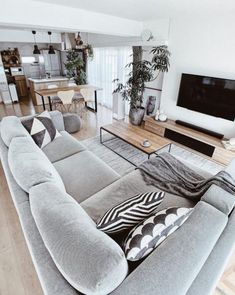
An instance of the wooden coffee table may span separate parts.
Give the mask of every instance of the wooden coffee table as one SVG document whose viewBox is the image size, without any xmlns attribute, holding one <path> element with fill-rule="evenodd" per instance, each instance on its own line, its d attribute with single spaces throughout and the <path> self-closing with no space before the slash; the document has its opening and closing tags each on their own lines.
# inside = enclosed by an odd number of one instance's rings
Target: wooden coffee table
<svg viewBox="0 0 235 295">
<path fill-rule="evenodd" d="M 139 127 L 121 121 L 111 124 L 107 125 L 100 128 L 100 142 L 108 148 L 126 160 L 132 164 L 136 166 L 135 164 L 118 153 L 105 144 L 107 142 L 114 139 L 103 140 L 103 132 L 107 132 L 115 137 L 120 139 L 127 143 L 146 154 L 148 155 L 148 160 L 152 154 L 157 154 L 158 151 L 167 146 L 169 146 L 168 152 L 170 152 L 172 142 L 167 139 L 154 134 Z M 152 145 L 149 147 L 144 147 L 140 144 L 147 138 Z"/>
</svg>

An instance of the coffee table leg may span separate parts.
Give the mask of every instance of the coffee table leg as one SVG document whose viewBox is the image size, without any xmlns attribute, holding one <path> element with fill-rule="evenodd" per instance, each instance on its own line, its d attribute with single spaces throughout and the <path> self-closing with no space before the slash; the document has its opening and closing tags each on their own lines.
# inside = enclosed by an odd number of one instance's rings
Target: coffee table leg
<svg viewBox="0 0 235 295">
<path fill-rule="evenodd" d="M 102 126 L 100 129 L 100 143 L 102 144 L 103 143 L 102 136 Z"/>
<path fill-rule="evenodd" d="M 168 151 L 170 154 L 171 150 L 171 146 L 172 144 L 170 142 Z"/>
</svg>

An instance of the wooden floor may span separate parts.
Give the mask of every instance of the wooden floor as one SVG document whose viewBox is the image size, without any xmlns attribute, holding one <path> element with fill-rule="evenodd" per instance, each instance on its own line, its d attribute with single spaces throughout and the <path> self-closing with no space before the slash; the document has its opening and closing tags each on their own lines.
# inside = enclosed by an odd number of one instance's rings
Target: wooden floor
<svg viewBox="0 0 235 295">
<path fill-rule="evenodd" d="M 43 293 L 28 251 L 15 209 L 10 195 L 4 174 L 1 165 L 0 168 L 0 295 L 42 295 Z M 97 115 L 89 111 L 84 114 L 82 119 L 83 123 L 83 127 L 81 131 L 74 136 L 79 139 L 84 139 L 95 136 L 99 134 L 99 126 L 112 123 L 112 112 L 106 108 L 99 106 L 98 113 Z M 215 295 L 235 295 L 235 254 L 230 260 L 229 264 L 214 294 Z M 0 120 L 3 116 L 12 115 L 20 116 L 33 114 L 36 112 L 41 112 L 43 108 L 39 107 L 35 109 L 30 100 L 26 99 L 19 104 L 5 106 L 0 103 Z"/>
</svg>

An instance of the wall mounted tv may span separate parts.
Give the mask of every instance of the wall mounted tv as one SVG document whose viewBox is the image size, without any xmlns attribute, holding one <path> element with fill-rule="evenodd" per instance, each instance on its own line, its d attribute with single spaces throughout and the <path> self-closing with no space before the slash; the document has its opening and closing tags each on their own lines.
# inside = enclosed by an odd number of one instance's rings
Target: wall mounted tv
<svg viewBox="0 0 235 295">
<path fill-rule="evenodd" d="M 181 79 L 178 97 L 177 105 L 191 110 L 207 114 L 212 116 L 219 117 L 229 120 L 234 121 L 235 115 L 235 80 L 224 79 L 211 77 L 188 74 L 183 73 Z"/>
</svg>

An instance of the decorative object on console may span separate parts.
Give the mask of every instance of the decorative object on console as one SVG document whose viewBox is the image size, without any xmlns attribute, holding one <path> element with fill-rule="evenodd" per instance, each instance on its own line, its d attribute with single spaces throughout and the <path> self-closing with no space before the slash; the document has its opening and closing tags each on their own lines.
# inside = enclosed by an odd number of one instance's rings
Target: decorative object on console
<svg viewBox="0 0 235 295">
<path fill-rule="evenodd" d="M 23 126 L 24 126 L 31 136 L 37 145 L 41 148 L 45 147 L 48 144 L 58 137 L 61 136 L 59 132 L 55 128 L 48 111 L 45 111 L 36 117 L 25 120 L 22 121 Z"/>
<path fill-rule="evenodd" d="M 163 122 L 167 121 L 167 117 L 165 113 L 162 111 L 160 111 L 160 113 L 158 117 L 158 120 L 162 122 Z"/>
<path fill-rule="evenodd" d="M 193 208 L 175 207 L 170 207 L 172 208 L 165 209 L 159 212 L 155 213 L 147 219 L 143 221 L 130 231 L 124 243 L 124 249 L 126 256 L 127 260 L 132 261 L 137 261 L 145 257 L 150 253 L 157 247 L 170 235 L 178 229 L 188 218 L 192 212 Z"/>
<path fill-rule="evenodd" d="M 149 116 L 153 115 L 154 113 L 155 108 L 156 104 L 156 96 L 149 96 L 148 99 L 146 111 L 146 114 Z"/>
<path fill-rule="evenodd" d="M 225 148 L 226 149 L 231 151 L 235 151 L 235 138 L 231 138 L 230 140 L 223 140 L 221 141 L 223 145 Z"/>
<path fill-rule="evenodd" d="M 162 201 L 164 197 L 165 192 L 159 191 L 161 192 L 152 192 L 142 193 L 135 196 L 123 202 L 108 210 L 100 220 L 97 224 L 97 229 L 98 229 L 107 233 L 112 233 L 119 232 L 125 229 L 130 228 L 134 226 L 141 221 L 150 215 L 159 205 Z"/>
<path fill-rule="evenodd" d="M 155 116 L 155 120 L 158 121 L 159 119 L 160 111 L 159 108 L 156 112 Z"/>
</svg>

